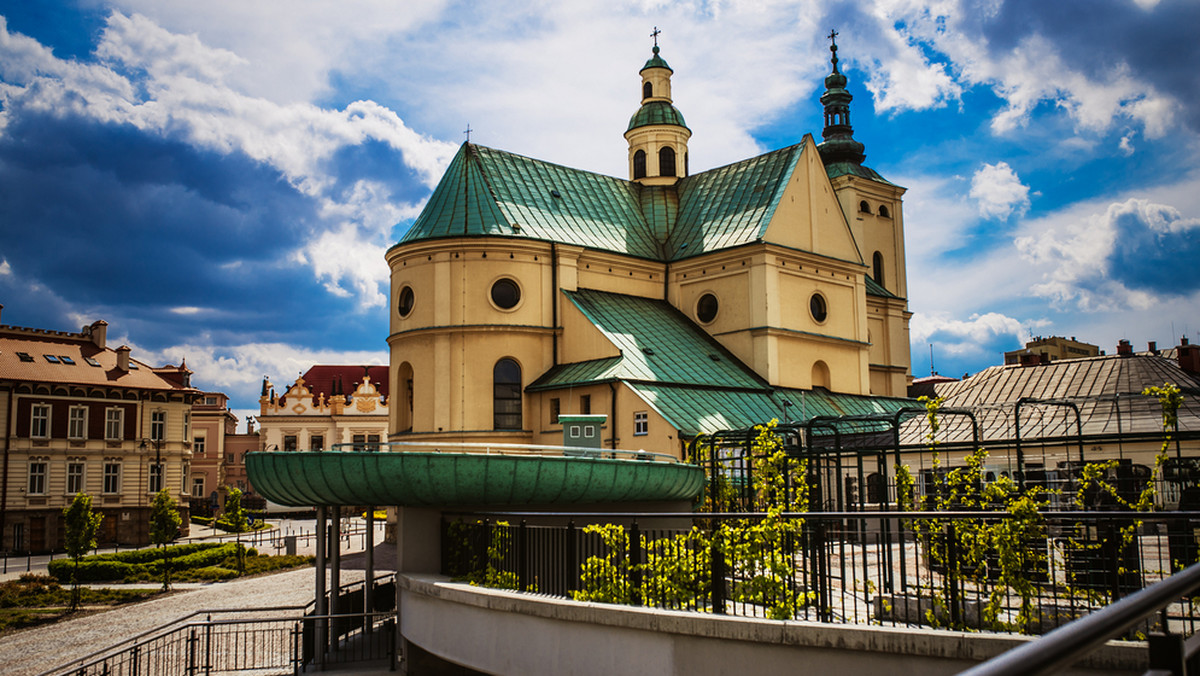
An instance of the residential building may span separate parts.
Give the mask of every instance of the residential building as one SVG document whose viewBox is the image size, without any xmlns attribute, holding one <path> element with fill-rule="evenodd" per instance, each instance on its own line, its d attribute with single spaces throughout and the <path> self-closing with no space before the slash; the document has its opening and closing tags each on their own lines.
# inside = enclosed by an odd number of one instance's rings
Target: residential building
<svg viewBox="0 0 1200 676">
<path fill-rule="evenodd" d="M 604 446 L 648 449 L 682 455 L 687 440 L 699 434 L 771 420 L 890 409 L 905 395 L 910 373 L 902 197 L 904 190 L 864 164 L 864 146 L 851 135 L 850 100 L 833 45 L 832 73 L 825 79 L 823 143 L 806 134 L 796 145 L 692 175 L 688 144 L 692 134 L 672 99 L 672 71 L 656 47 L 640 73 L 640 101 L 625 132 L 629 173 L 627 180 L 578 170 L 471 143 L 463 143 L 418 219 L 386 256 L 391 270 L 390 388 L 399 403 L 390 407 L 390 439 L 557 443 L 562 436 L 559 414 L 605 414 Z"/>
<path fill-rule="evenodd" d="M 1097 356 L 1101 354 L 1098 346 L 1078 341 L 1073 337 L 1069 339 L 1063 337 L 1054 336 L 1045 338 L 1036 338 L 1026 343 L 1025 348 L 1013 351 L 1005 352 L 1004 364 L 1026 364 L 1047 363 L 1054 360 L 1083 358 Z"/>
<path fill-rule="evenodd" d="M 379 365 L 314 365 L 279 395 L 269 380 L 264 380 L 260 402 L 258 450 L 307 451 L 329 450 L 336 444 L 351 444 L 360 449 L 374 449 L 387 440 L 389 397 L 388 367 Z"/>
<path fill-rule="evenodd" d="M 108 324 L 101 319 L 75 333 L 0 324 L 0 425 L 4 430 L 0 503 L 1 549 L 8 551 L 41 551 L 62 547 L 64 536 L 62 510 L 79 491 L 92 494 L 94 508 L 103 515 L 98 541 L 137 545 L 148 544 L 150 506 L 156 493 L 165 486 L 177 500 L 187 530 L 193 438 L 192 405 L 200 393 L 190 386 L 191 371 L 184 364 L 155 368 L 133 358 L 129 346 L 111 348 L 106 343 Z"/>
</svg>

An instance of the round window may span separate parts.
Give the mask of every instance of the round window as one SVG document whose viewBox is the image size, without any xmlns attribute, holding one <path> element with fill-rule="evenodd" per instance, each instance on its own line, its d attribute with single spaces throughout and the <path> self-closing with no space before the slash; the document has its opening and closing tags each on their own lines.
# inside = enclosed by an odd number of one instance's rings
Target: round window
<svg viewBox="0 0 1200 676">
<path fill-rule="evenodd" d="M 500 308 L 505 309 L 512 309 L 520 302 L 521 296 L 520 288 L 514 280 L 506 278 L 502 278 L 494 283 L 491 289 L 491 298 L 493 303 Z"/>
<path fill-rule="evenodd" d="M 819 294 L 813 294 L 810 300 L 810 311 L 814 319 L 818 322 L 824 322 L 827 317 L 827 305 L 823 296 Z"/>
<path fill-rule="evenodd" d="M 715 294 L 707 293 L 700 297 L 696 306 L 696 316 L 699 321 L 706 324 L 712 322 L 717 315 L 719 308 L 719 304 Z"/>
<path fill-rule="evenodd" d="M 399 293 L 397 303 L 397 308 L 399 315 L 403 318 L 408 316 L 411 312 L 413 308 L 415 298 L 412 288 L 408 286 L 404 286 Z"/>
</svg>

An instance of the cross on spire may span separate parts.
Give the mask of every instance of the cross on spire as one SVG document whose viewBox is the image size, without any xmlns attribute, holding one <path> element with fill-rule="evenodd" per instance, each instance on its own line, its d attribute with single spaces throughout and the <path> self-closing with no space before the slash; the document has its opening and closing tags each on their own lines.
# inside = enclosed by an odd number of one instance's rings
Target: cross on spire
<svg viewBox="0 0 1200 676">
<path fill-rule="evenodd" d="M 655 26 L 651 34 L 651 35 L 654 40 L 654 47 L 658 48 L 657 39 L 658 35 L 662 32 Z"/>
<path fill-rule="evenodd" d="M 830 34 L 827 37 L 830 39 L 834 46 L 836 46 L 836 36 L 840 34 L 835 30 L 831 30 Z"/>
<path fill-rule="evenodd" d="M 463 132 L 466 136 L 466 140 L 468 144 L 470 141 L 470 133 L 473 131 L 468 123 L 467 127 Z"/>
</svg>

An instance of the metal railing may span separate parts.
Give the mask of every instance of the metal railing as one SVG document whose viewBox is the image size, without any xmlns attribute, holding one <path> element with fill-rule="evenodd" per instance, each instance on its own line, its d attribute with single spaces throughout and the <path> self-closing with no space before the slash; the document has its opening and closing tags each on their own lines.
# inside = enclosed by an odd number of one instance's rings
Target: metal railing
<svg viewBox="0 0 1200 676">
<path fill-rule="evenodd" d="M 1011 650 L 963 672 L 960 676 L 1034 676 L 1055 673 L 1096 649 L 1110 639 L 1123 635 L 1156 613 L 1161 614 L 1160 625 L 1168 626 L 1165 609 L 1182 602 L 1190 603 L 1190 597 L 1200 590 L 1200 564 L 1196 564 L 1097 612 L 1053 631 L 1039 640 Z M 1145 673 L 1160 676 L 1181 676 L 1194 672 L 1200 647 L 1197 640 L 1185 640 L 1180 633 L 1158 633 L 1149 635 L 1150 670 Z"/>
<path fill-rule="evenodd" d="M 979 540 L 980 532 L 996 533 L 1019 524 L 1007 512 L 873 512 L 783 514 L 786 526 L 763 532 L 765 514 L 570 514 L 498 513 L 458 515 L 459 520 L 443 522 L 443 574 L 477 583 L 564 597 L 752 617 L 1043 634 L 1125 597 L 1197 561 L 1196 540 L 1200 513 L 1050 512 L 1019 541 L 1000 548 Z M 1176 604 L 1155 624 L 1146 625 L 1144 632 L 1165 626 L 1190 636 L 1200 623 L 1190 604 Z M 625 524 L 620 531 L 596 532 L 574 524 L 614 521 Z M 692 529 L 646 527 L 664 519 L 686 520 Z M 556 518 L 562 525 L 530 525 Z"/>
<path fill-rule="evenodd" d="M 410 452 L 465 453 L 492 455 L 523 455 L 629 460 L 652 462 L 679 463 L 679 459 L 672 455 L 641 450 L 631 450 L 573 447 L 530 444 L 451 442 L 438 441 L 424 442 L 355 442 L 334 444 L 327 452 Z"/>
</svg>

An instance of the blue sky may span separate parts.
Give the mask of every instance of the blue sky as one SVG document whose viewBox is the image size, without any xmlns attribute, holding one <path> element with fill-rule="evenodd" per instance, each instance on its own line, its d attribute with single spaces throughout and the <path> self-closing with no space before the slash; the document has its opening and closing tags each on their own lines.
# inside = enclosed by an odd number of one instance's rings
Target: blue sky
<svg viewBox="0 0 1200 676">
<path fill-rule="evenodd" d="M 1070 335 L 1112 351 L 1120 338 L 1168 346 L 1200 332 L 1200 90 L 1199 3 L 1180 0 L 999 0 L 744 2 L 514 2 L 223 0 L 179 4 L 145 0 L 38 2 L 0 0 L 0 299 L 5 323 L 73 331 L 101 317 L 110 323 L 110 342 L 130 344 L 139 358 L 155 364 L 187 362 L 199 387 L 230 393 L 235 408 L 253 413 L 262 376 L 284 384 L 314 363 L 386 363 L 387 275 L 383 254 L 411 223 L 470 125 L 475 142 L 567 165 L 624 177 L 626 123 L 640 101 L 639 69 L 649 55 L 651 28 L 660 27 L 662 54 L 674 69 L 673 96 L 693 132 L 689 150 L 693 173 L 820 135 L 822 79 L 829 69 L 827 32 L 835 27 L 851 94 L 855 137 L 866 145 L 867 164 L 903 187 L 914 375 L 929 375 L 931 343 L 938 372 L 957 376 L 993 365 L 1031 336 Z"/>
</svg>

